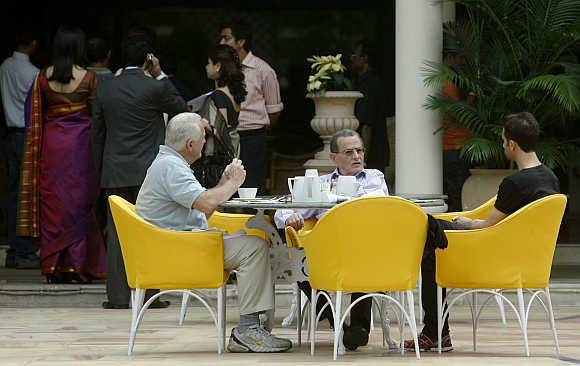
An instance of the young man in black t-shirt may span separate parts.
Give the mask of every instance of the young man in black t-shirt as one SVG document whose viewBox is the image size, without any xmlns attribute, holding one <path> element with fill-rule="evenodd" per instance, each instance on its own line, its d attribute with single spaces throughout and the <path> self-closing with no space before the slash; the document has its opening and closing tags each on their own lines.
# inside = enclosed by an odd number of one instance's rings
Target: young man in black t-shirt
<svg viewBox="0 0 580 366">
<path fill-rule="evenodd" d="M 536 200 L 546 196 L 559 193 L 559 182 L 552 170 L 541 163 L 536 155 L 535 150 L 539 137 L 539 126 L 533 115 L 527 111 L 507 116 L 502 134 L 504 152 L 508 160 L 516 162 L 519 171 L 505 178 L 500 185 L 494 207 L 486 220 L 471 219 L 460 216 L 454 217 L 452 222 L 439 220 L 441 227 L 446 230 L 471 229 L 485 228 L 494 225 L 524 206 Z M 421 267 L 422 273 L 422 305 L 425 313 L 424 320 L 424 327 L 418 339 L 420 350 L 437 350 L 437 315 L 435 271 L 435 252 L 426 248 L 424 253 Z M 442 351 L 450 351 L 452 348 L 447 319 L 443 325 L 442 340 Z M 408 340 L 404 342 L 406 348 L 414 349 L 414 340 Z M 442 295 L 445 296 L 445 288 Z"/>
</svg>

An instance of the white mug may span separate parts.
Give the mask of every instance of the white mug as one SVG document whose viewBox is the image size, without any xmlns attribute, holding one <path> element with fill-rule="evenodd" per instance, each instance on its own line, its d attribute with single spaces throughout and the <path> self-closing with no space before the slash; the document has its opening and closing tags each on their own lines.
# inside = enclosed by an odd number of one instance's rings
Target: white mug
<svg viewBox="0 0 580 366">
<path fill-rule="evenodd" d="M 313 177 L 318 176 L 318 172 L 317 169 L 306 169 L 305 173 L 305 177 Z"/>
<path fill-rule="evenodd" d="M 351 197 L 355 196 L 361 184 L 357 182 L 355 176 L 339 176 L 337 180 L 336 187 L 336 194 Z"/>
</svg>

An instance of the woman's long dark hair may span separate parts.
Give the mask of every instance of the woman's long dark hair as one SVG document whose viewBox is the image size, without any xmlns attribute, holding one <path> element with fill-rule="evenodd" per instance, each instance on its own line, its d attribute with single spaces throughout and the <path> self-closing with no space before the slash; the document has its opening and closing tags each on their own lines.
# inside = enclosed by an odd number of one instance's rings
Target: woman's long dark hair
<svg viewBox="0 0 580 366">
<path fill-rule="evenodd" d="M 221 67 L 219 73 L 219 77 L 216 84 L 220 87 L 227 86 L 235 101 L 239 105 L 245 100 L 247 93 L 240 61 L 238 54 L 233 48 L 227 45 L 219 45 L 214 47 L 210 53 L 209 58 L 214 64 L 220 63 Z"/>
<path fill-rule="evenodd" d="M 53 52 L 52 61 L 54 69 L 49 81 L 56 81 L 67 85 L 73 78 L 73 65 L 83 65 L 85 50 L 85 34 L 79 27 L 64 25 L 59 27 L 55 35 L 53 45 Z"/>
</svg>

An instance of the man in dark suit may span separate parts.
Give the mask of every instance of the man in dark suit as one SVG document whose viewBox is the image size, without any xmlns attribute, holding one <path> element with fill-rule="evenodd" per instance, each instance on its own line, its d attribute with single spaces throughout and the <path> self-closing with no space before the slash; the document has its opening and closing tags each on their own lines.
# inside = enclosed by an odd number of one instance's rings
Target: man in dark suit
<svg viewBox="0 0 580 366">
<path fill-rule="evenodd" d="M 93 110 L 93 125 L 92 130 L 95 159 L 101 178 L 101 186 L 105 191 L 105 196 L 118 195 L 134 204 L 148 168 L 158 152 L 159 145 L 163 144 L 165 135 L 165 122 L 163 113 L 172 116 L 187 110 L 185 102 L 160 68 L 159 61 L 151 52 L 151 46 L 144 37 L 134 36 L 127 39 L 125 47 L 126 67 L 122 69 L 120 75 L 102 82 L 97 89 Z M 102 304 L 105 309 L 129 308 L 130 296 L 120 245 L 109 208 L 107 203 L 107 247 L 108 255 L 107 284 L 107 301 Z M 153 307 L 167 307 L 170 302 L 155 300 Z M 153 295 L 154 291 L 148 291 L 147 298 Z"/>
</svg>

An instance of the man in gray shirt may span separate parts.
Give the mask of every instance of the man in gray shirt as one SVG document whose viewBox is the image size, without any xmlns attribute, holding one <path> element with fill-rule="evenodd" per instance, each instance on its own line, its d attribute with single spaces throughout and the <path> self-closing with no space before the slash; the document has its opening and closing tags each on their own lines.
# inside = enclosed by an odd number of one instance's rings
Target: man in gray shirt
<svg viewBox="0 0 580 366">
<path fill-rule="evenodd" d="M 198 182 L 189 166 L 200 158 L 205 141 L 204 119 L 194 113 L 181 113 L 171 119 L 166 128 L 165 145 L 161 145 L 157 156 L 149 168 L 136 200 L 136 211 L 141 217 L 159 227 L 174 230 L 208 230 L 208 219 L 219 205 L 230 198 L 244 182 L 246 174 L 241 161 L 236 159 L 226 167 L 217 187 L 209 189 L 205 188 Z M 238 235 L 236 236 L 224 236 L 224 269 L 237 272 L 237 281 L 240 311 L 240 324 L 232 330 L 228 348 L 229 352 L 284 352 L 292 347 L 291 341 L 273 336 L 259 324 L 259 314 L 274 308 L 274 296 L 268 244 L 262 239 L 256 236 Z"/>
</svg>

